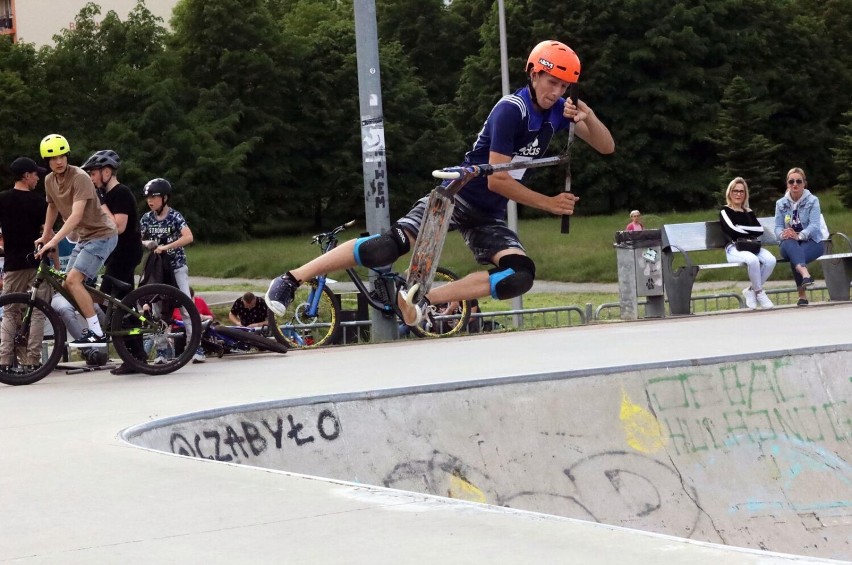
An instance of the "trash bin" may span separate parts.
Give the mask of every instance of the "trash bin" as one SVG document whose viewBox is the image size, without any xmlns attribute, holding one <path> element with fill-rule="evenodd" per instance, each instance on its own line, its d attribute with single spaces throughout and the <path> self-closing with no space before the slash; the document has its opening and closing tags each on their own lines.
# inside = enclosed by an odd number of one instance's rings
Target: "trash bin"
<svg viewBox="0 0 852 565">
<path fill-rule="evenodd" d="M 616 249 L 621 317 L 622 320 L 634 320 L 638 318 L 638 297 L 646 297 L 645 318 L 659 318 L 665 316 L 665 302 L 662 267 L 662 242 L 660 230 L 653 229 L 638 231 L 616 231 L 614 245 Z"/>
</svg>

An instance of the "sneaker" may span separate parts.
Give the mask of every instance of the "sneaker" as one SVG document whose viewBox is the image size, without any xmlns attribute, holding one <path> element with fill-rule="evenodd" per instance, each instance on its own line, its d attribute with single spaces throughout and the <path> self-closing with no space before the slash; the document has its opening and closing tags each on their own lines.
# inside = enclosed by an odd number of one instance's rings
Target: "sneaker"
<svg viewBox="0 0 852 565">
<path fill-rule="evenodd" d="M 107 340 L 106 336 L 99 336 L 87 328 L 83 330 L 83 332 L 80 338 L 69 343 L 68 346 L 77 348 L 84 347 L 107 347 Z"/>
<path fill-rule="evenodd" d="M 138 372 L 127 364 L 122 364 L 110 370 L 110 373 L 116 375 L 132 374 L 136 374 Z"/>
<path fill-rule="evenodd" d="M 399 289 L 397 299 L 397 305 L 403 321 L 408 326 L 415 326 L 421 323 L 425 312 L 429 305 L 429 301 L 424 298 L 416 304 L 413 303 L 413 298 L 416 294 L 419 285 L 415 284 L 412 288 L 407 290 L 403 288 Z"/>
<path fill-rule="evenodd" d="M 770 309 L 774 307 L 773 302 L 769 298 L 765 291 L 759 291 L 761 292 L 756 292 L 756 296 L 757 302 L 761 308 L 766 309 Z"/>
<path fill-rule="evenodd" d="M 198 347 L 194 355 L 193 354 L 193 358 L 192 362 L 195 363 L 202 363 L 206 361 L 206 357 L 202 347 Z"/>
<path fill-rule="evenodd" d="M 288 272 L 273 280 L 265 296 L 265 301 L 267 305 L 276 315 L 283 316 L 287 307 L 294 299 L 295 293 L 299 286 L 299 284 L 291 274 Z"/>
<path fill-rule="evenodd" d="M 809 301 L 805 298 L 799 298 L 797 301 L 797 306 L 805 306 L 809 305 Z"/>
<path fill-rule="evenodd" d="M 166 359 L 163 355 L 159 355 L 153 360 L 153 364 L 157 365 L 161 365 L 166 363 Z"/>
<path fill-rule="evenodd" d="M 747 288 L 742 291 L 745 301 L 747 308 L 753 310 L 757 308 L 757 301 L 756 294 L 751 288 Z"/>
<path fill-rule="evenodd" d="M 813 277 L 804 277 L 802 280 L 801 286 L 804 287 L 809 287 L 814 285 L 815 283 Z"/>
</svg>

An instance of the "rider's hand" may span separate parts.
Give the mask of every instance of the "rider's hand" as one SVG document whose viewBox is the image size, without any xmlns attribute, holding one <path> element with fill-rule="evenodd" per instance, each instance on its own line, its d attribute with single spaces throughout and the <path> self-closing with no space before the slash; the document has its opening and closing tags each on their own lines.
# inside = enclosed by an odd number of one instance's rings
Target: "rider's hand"
<svg viewBox="0 0 852 565">
<path fill-rule="evenodd" d="M 567 98 L 563 110 L 563 115 L 565 118 L 572 119 L 576 123 L 585 120 L 591 112 L 591 108 L 584 102 L 580 100 L 576 101 L 576 103 L 569 98 Z"/>
<path fill-rule="evenodd" d="M 549 206 L 548 211 L 557 215 L 572 215 L 574 211 L 576 202 L 580 199 L 575 194 L 568 192 L 562 192 L 549 198 Z"/>
</svg>

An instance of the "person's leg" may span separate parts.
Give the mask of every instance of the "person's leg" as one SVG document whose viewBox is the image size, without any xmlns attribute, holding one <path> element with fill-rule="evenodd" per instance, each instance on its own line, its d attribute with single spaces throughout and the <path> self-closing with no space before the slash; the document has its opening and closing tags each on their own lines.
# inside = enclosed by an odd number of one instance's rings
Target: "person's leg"
<svg viewBox="0 0 852 565">
<path fill-rule="evenodd" d="M 80 311 L 86 319 L 89 330 L 98 337 L 102 337 L 104 333 L 96 314 L 93 299 L 84 286 L 85 280 L 94 278 L 117 243 L 117 236 L 112 236 L 108 238 L 79 242 L 75 248 L 76 255 L 72 253 L 73 264 L 70 260 L 64 285 L 76 301 Z"/>
<path fill-rule="evenodd" d="M 84 328 L 74 306 L 60 294 L 55 294 L 52 299 L 51 304 L 52 308 L 57 312 L 65 325 L 68 333 L 74 341 L 82 336 Z"/>
<path fill-rule="evenodd" d="M 735 263 L 745 263 L 746 265 L 751 289 L 756 292 L 762 290 L 761 264 L 758 257 L 753 253 L 746 251 L 738 251 L 735 246 L 731 245 L 726 248 L 726 257 L 728 262 Z"/>
<path fill-rule="evenodd" d="M 804 276 L 810 276 L 802 274 L 802 266 L 807 274 L 805 257 L 799 242 L 794 240 L 783 240 L 780 245 L 780 250 L 781 256 L 789 261 L 791 269 L 797 288 L 801 289 L 799 293 L 800 297 L 804 297 L 804 291 L 802 288 L 802 280 Z"/>
<path fill-rule="evenodd" d="M 758 258 L 760 262 L 760 271 L 761 289 L 764 283 L 768 280 L 776 265 L 777 260 L 773 254 L 768 249 L 762 248 L 758 254 Z"/>
</svg>

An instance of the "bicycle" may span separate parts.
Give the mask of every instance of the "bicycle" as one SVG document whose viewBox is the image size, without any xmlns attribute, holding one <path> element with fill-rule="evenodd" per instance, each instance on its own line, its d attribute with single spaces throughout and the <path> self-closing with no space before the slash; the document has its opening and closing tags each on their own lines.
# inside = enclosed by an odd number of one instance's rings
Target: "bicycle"
<svg viewBox="0 0 852 565">
<path fill-rule="evenodd" d="M 283 354 L 289 352 L 289 346 L 276 340 L 268 326 L 259 327 L 227 326 L 209 320 L 202 323 L 202 328 L 200 345 L 206 354 L 222 358 L 225 354 L 259 352 L 273 352 Z M 184 326 L 182 321 L 175 319 L 173 327 L 182 333 Z"/>
<path fill-rule="evenodd" d="M 305 282 L 297 291 L 294 299 L 283 316 L 276 316 L 270 309 L 268 321 L 274 337 L 291 348 L 314 348 L 335 342 L 341 330 L 341 307 L 333 291 L 329 288 L 327 276 L 323 275 Z M 371 307 L 381 312 L 387 318 L 401 318 L 396 302 L 397 292 L 405 283 L 405 276 L 392 271 L 371 270 L 377 275 L 371 291 L 356 269 L 345 269 L 348 276 Z M 412 333 L 419 337 L 447 337 L 459 334 L 466 328 L 470 315 L 470 307 L 467 300 L 451 304 L 433 304 L 421 324 L 410 328 Z M 354 220 L 326 232 L 315 235 L 310 243 L 320 245 L 322 255 L 338 246 L 338 234 L 355 224 Z M 458 280 L 458 276 L 449 269 L 438 267 L 435 278 L 437 284 Z"/>
<path fill-rule="evenodd" d="M 120 358 L 138 372 L 151 375 L 166 374 L 178 370 L 191 360 L 201 338 L 201 331 L 194 331 L 189 343 L 181 355 L 168 359 L 152 359 L 154 351 L 145 354 L 142 342 L 161 343 L 177 335 L 172 329 L 171 314 L 175 307 L 184 309 L 190 317 L 193 328 L 201 328 L 200 317 L 192 299 L 177 288 L 162 284 L 149 284 L 131 291 L 122 299 L 103 293 L 95 285 L 83 284 L 89 293 L 101 304 L 106 303 L 106 335 Z M 27 385 L 37 382 L 52 372 L 66 354 L 66 328 L 58 313 L 36 294 L 42 284 L 48 284 L 72 304 L 79 313 L 79 307 L 71 294 L 63 286 L 66 275 L 51 266 L 45 256 L 38 264 L 35 280 L 29 291 L 24 293 L 11 293 L 0 297 L 0 306 L 12 322 L 4 324 L 0 339 L 0 345 L 5 347 L 7 340 L 12 342 L 12 360 L 8 365 L 6 359 L 0 359 L 0 382 L 10 385 Z M 116 291 L 122 292 L 130 289 L 128 284 L 110 277 Z M 52 339 L 43 337 L 47 323 L 52 327 Z M 40 353 L 40 363 L 33 360 Z"/>
</svg>

